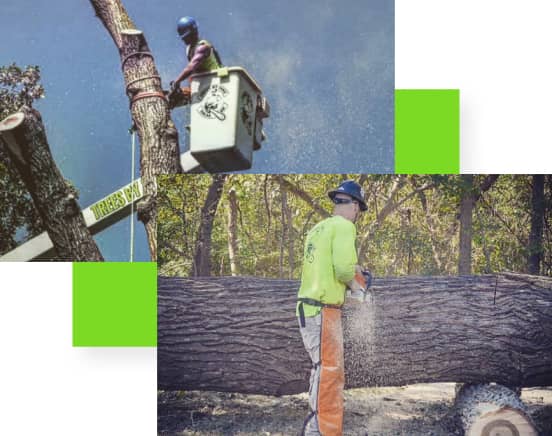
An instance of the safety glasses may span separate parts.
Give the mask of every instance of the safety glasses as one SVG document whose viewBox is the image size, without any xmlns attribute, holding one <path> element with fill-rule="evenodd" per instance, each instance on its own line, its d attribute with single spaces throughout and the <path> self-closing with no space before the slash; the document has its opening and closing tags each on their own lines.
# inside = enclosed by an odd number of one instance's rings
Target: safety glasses
<svg viewBox="0 0 552 436">
<path fill-rule="evenodd" d="M 358 201 L 357 201 L 353 199 L 348 199 L 335 197 L 332 199 L 334 204 L 345 204 L 354 203 L 358 204 Z"/>
</svg>

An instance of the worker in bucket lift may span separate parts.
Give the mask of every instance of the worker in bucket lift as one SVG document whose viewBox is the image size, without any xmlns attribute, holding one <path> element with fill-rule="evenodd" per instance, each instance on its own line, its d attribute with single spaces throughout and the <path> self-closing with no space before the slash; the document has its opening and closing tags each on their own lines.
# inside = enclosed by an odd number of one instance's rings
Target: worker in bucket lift
<svg viewBox="0 0 552 436">
<path fill-rule="evenodd" d="M 310 412 L 303 426 L 302 435 L 313 435 L 334 436 L 342 434 L 343 420 L 343 397 L 344 375 L 343 338 L 341 319 L 341 309 L 344 302 L 347 288 L 358 292 L 362 289 L 366 292 L 366 283 L 362 284 L 362 270 L 357 264 L 357 257 L 355 245 L 356 233 L 355 223 L 362 212 L 368 210 L 361 185 L 349 179 L 328 194 L 334 205 L 333 215 L 314 226 L 306 237 L 301 281 L 296 312 L 304 345 L 312 361 L 310 380 L 309 399 Z"/>
<path fill-rule="evenodd" d="M 181 40 L 187 45 L 187 53 L 188 64 L 182 71 L 175 80 L 170 83 L 169 101 L 171 101 L 173 107 L 188 104 L 191 96 L 191 92 L 189 87 L 180 87 L 180 83 L 186 79 L 192 74 L 212 71 L 222 67 L 222 63 L 218 54 L 213 45 L 206 40 L 199 40 L 198 26 L 196 20 L 188 15 L 179 19 L 177 23 L 177 31 Z"/>
</svg>

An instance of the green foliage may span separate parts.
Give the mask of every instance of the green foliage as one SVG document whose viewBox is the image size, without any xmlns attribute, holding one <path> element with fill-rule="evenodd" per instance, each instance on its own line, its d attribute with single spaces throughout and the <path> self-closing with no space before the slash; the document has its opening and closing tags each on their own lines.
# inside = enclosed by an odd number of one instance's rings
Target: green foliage
<svg viewBox="0 0 552 436">
<path fill-rule="evenodd" d="M 465 189 L 461 176 L 447 175 L 438 176 L 358 175 L 317 174 L 313 175 L 232 175 L 228 177 L 214 222 L 212 254 L 213 275 L 231 275 L 228 245 L 229 189 L 235 190 L 238 203 L 238 226 L 237 235 L 239 275 L 252 275 L 265 277 L 300 278 L 304 238 L 309 229 L 323 218 L 298 193 L 306 195 L 330 213 L 332 206 L 326 192 L 336 187 L 345 177 L 362 181 L 369 210 L 357 222 L 358 245 L 360 261 L 378 276 L 403 275 L 439 275 L 456 274 L 458 261 L 459 205 Z M 495 184 L 478 198 L 473 215 L 473 273 L 479 274 L 506 270 L 524 272 L 527 264 L 527 241 L 530 229 L 531 195 L 531 176 L 500 176 Z M 211 175 L 186 175 L 160 178 L 160 200 L 158 236 L 160 249 L 159 266 L 161 273 L 169 275 L 189 275 L 199 224 L 200 211 L 212 179 Z M 552 234 L 550 226 L 552 178 L 548 177 L 546 186 L 547 210 L 544 239 L 544 273 L 549 274 L 552 255 Z M 287 190 L 287 205 L 291 211 L 291 223 L 287 224 L 282 209 L 282 178 L 291 184 Z M 291 235 L 291 244 L 283 239 L 286 224 Z M 474 186 L 479 186 L 486 176 L 474 176 Z"/>
<path fill-rule="evenodd" d="M 15 63 L 8 66 L 0 66 L 0 120 L 17 111 L 24 105 L 31 107 L 34 100 L 44 97 L 44 89 L 40 83 L 40 70 L 38 66 L 28 66 L 24 69 L 18 67 Z"/>
</svg>

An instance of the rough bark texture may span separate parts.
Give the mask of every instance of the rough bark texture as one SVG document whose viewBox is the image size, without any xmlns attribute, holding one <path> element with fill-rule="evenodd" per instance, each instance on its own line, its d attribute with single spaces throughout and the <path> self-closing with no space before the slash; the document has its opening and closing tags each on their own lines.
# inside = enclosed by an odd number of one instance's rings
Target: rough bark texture
<svg viewBox="0 0 552 436">
<path fill-rule="evenodd" d="M 52 157 L 40 113 L 32 108 L 23 107 L 20 112 L 9 117 L 0 124 L 0 133 L 11 161 L 17 170 L 26 187 L 41 218 L 43 224 L 56 250 L 56 260 L 75 261 L 103 261 L 103 258 L 86 225 L 76 198 L 77 194 L 74 189 L 67 184 Z"/>
<path fill-rule="evenodd" d="M 537 432 L 525 406 L 515 392 L 501 385 L 478 384 L 480 385 L 465 385 L 458 394 L 455 403 L 455 407 L 466 436 L 537 436 Z"/>
<path fill-rule="evenodd" d="M 228 193 L 228 201 L 229 206 L 228 213 L 228 226 L 227 230 L 228 236 L 228 248 L 230 267 L 232 276 L 236 276 L 238 273 L 238 260 L 237 256 L 238 250 L 237 229 L 238 211 L 238 206 L 236 193 L 234 188 L 231 188 Z"/>
<path fill-rule="evenodd" d="M 528 251 L 529 249 L 528 262 L 528 274 L 540 274 L 542 255 L 543 257 L 543 233 L 545 208 L 544 185 L 544 175 L 533 175 L 531 206 L 531 228 L 529 238 Z"/>
<path fill-rule="evenodd" d="M 352 303 L 344 308 L 344 322 L 346 382 L 348 387 L 387 386 L 432 382 L 499 383 L 510 386 L 552 386 L 552 279 L 514 274 L 497 275 L 452 277 L 411 277 L 374 279 L 374 303 L 361 305 Z M 160 389 L 194 389 L 278 395 L 302 392 L 308 389 L 309 360 L 302 343 L 295 314 L 296 295 L 299 283 L 295 281 L 263 279 L 248 277 L 223 277 L 197 280 L 160 277 L 158 283 L 158 381 Z"/>
<path fill-rule="evenodd" d="M 156 208 L 157 189 L 155 175 L 180 173 L 178 135 L 170 115 L 168 102 L 158 96 L 162 93 L 161 80 L 143 33 L 138 31 L 119 0 L 90 0 L 96 14 L 110 34 L 120 54 L 125 87 L 131 106 L 131 115 L 140 139 L 141 163 L 141 174 L 145 197 L 137 206 L 138 217 L 145 225 L 152 261 L 157 259 L 156 232 L 157 215 Z M 132 103 L 137 96 L 148 92 L 148 97 L 138 99 Z"/>
<path fill-rule="evenodd" d="M 213 224 L 217 208 L 222 194 L 222 190 L 224 185 L 226 174 L 217 174 L 213 176 L 213 181 L 209 188 L 205 202 L 201 212 L 201 219 L 196 242 L 192 275 L 197 276 L 210 276 L 211 272 L 211 245 Z"/>
</svg>

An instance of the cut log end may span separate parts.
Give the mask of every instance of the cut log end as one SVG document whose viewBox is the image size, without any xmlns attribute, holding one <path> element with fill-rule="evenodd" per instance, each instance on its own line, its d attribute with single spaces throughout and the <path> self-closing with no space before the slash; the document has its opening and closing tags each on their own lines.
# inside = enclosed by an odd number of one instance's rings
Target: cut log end
<svg viewBox="0 0 552 436">
<path fill-rule="evenodd" d="M 537 432 L 527 416 L 521 411 L 508 407 L 504 407 L 480 416 L 480 418 L 474 422 L 470 429 L 466 432 L 466 436 L 537 436 Z"/>
<path fill-rule="evenodd" d="M 25 116 L 22 112 L 18 112 L 10 115 L 0 122 L 0 132 L 5 131 L 10 131 L 14 129 L 20 125 L 24 120 Z"/>
<path fill-rule="evenodd" d="M 538 433 L 530 417 L 526 412 L 526 408 L 516 393 L 506 387 L 499 385 L 483 384 L 485 385 L 466 385 L 460 391 L 456 399 L 456 405 L 466 436 L 537 436 Z"/>
</svg>

